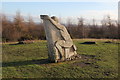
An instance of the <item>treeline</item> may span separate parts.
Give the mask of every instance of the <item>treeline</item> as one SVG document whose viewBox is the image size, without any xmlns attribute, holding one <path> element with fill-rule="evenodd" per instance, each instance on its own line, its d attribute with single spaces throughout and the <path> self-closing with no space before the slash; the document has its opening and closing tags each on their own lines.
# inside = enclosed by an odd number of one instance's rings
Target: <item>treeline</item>
<svg viewBox="0 0 120 80">
<path fill-rule="evenodd" d="M 28 21 L 25 21 L 23 16 L 21 16 L 20 12 L 17 12 L 16 15 L 12 21 L 7 18 L 5 14 L 2 14 L 2 38 L 3 42 L 13 41 L 17 41 L 32 40 L 44 40 L 46 39 L 45 34 L 44 28 L 42 23 L 38 23 L 40 24 L 34 22 L 32 16 L 29 16 L 29 17 Z M 118 22 L 116 21 L 111 20 L 110 16 L 107 16 L 106 18 L 101 21 L 101 25 L 96 24 L 94 18 L 93 20 L 93 24 L 85 24 L 84 21 L 86 21 L 82 18 L 78 18 L 78 24 L 72 24 L 70 21 L 72 20 L 67 20 L 69 21 L 65 24 L 64 24 L 68 30 L 68 31 L 70 34 L 72 38 L 78 38 L 76 39 L 83 38 L 102 38 L 115 39 L 119 39 L 118 34 Z"/>
<path fill-rule="evenodd" d="M 45 39 L 45 34 L 43 25 L 41 23 L 37 24 L 34 22 L 32 16 L 29 16 L 29 17 L 27 21 L 24 20 L 23 16 L 21 16 L 20 12 L 17 12 L 15 17 L 14 17 L 13 21 L 9 20 L 6 16 L 7 15 L 2 14 L 2 41 L 4 42 L 13 41 L 17 41 L 32 40 Z"/>
<path fill-rule="evenodd" d="M 71 24 L 72 22 L 67 23 L 67 25 L 68 23 L 67 28 L 73 39 L 74 38 L 93 38 L 102 39 L 100 38 L 109 39 L 119 39 L 120 38 L 118 34 L 118 28 L 119 24 L 118 26 L 118 21 L 112 20 L 109 15 L 107 16 L 102 20 L 101 19 L 101 24 L 98 25 L 94 19 L 92 20 L 92 24 L 85 24 L 85 19 L 81 17 L 82 18 L 78 18 L 78 24 L 77 25 Z"/>
</svg>

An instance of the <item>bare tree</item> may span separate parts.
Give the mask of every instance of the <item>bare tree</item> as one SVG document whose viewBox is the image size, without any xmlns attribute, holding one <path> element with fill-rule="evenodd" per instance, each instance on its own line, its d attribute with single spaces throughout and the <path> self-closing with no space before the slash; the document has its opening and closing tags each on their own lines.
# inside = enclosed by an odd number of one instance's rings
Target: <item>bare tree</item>
<svg viewBox="0 0 120 80">
<path fill-rule="evenodd" d="M 78 18 L 78 26 L 80 38 L 85 38 L 85 27 L 84 22 L 84 18 L 80 17 L 82 18 Z"/>
<path fill-rule="evenodd" d="M 39 23 L 34 22 L 34 20 L 32 16 L 29 16 L 29 17 L 28 21 L 25 21 L 23 16 L 21 15 L 19 11 L 17 13 L 16 11 L 16 16 L 15 16 L 13 21 L 10 20 L 5 14 L 1 14 L 2 16 L 1 22 L 2 26 L 2 37 L 3 41 L 10 41 L 25 40 L 29 40 L 42 39 L 46 39 L 45 37 L 45 33 L 44 28 L 42 23 L 37 24 Z M 74 24 L 73 21 L 73 19 L 69 18 L 68 19 L 65 25 L 66 25 L 66 27 L 72 38 L 102 38 L 119 39 L 120 37 L 120 36 L 118 37 L 119 32 L 120 32 L 119 28 L 118 28 L 120 25 L 117 21 L 111 19 L 111 18 L 109 15 L 105 17 L 104 18 L 101 22 L 102 25 L 99 25 L 97 24 L 95 19 L 91 20 L 93 21 L 93 24 L 87 24 L 85 23 L 85 19 L 81 17 L 82 18 L 77 18 L 78 20 L 78 24 Z"/>
</svg>

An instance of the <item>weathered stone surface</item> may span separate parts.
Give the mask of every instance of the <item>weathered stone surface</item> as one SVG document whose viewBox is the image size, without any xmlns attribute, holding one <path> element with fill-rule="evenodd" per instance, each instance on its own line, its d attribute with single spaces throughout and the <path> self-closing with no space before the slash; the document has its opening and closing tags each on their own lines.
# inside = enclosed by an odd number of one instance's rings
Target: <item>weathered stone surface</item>
<svg viewBox="0 0 120 80">
<path fill-rule="evenodd" d="M 64 61 L 68 59 L 71 59 L 71 57 L 77 54 L 76 51 L 77 49 L 75 45 L 74 45 L 72 40 L 66 28 L 64 27 L 66 26 L 61 25 L 58 20 L 55 16 L 51 17 L 50 17 L 46 15 L 42 15 L 40 16 L 43 21 L 44 25 L 45 33 L 46 33 L 46 37 L 48 44 L 48 54 L 49 60 L 53 62 Z"/>
</svg>

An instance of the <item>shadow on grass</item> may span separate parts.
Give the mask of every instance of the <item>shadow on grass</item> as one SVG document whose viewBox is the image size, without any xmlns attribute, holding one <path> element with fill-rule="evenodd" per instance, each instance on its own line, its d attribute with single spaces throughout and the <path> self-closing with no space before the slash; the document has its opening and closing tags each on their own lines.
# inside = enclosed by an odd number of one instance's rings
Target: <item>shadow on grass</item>
<svg viewBox="0 0 120 80">
<path fill-rule="evenodd" d="M 49 64 L 53 62 L 51 62 L 47 59 L 39 59 L 37 60 L 30 60 L 22 61 L 8 62 L 2 62 L 2 67 L 12 67 L 26 65 L 36 64 L 40 65 L 45 64 Z M 95 55 L 81 55 L 81 56 L 83 60 L 86 59 L 91 59 L 95 57 Z"/>
<path fill-rule="evenodd" d="M 36 64 L 40 65 L 43 64 L 47 64 L 52 63 L 47 59 L 41 59 L 39 60 L 29 60 L 23 61 L 11 62 L 2 62 L 2 67 L 6 67 L 19 66 L 25 65 Z"/>
</svg>

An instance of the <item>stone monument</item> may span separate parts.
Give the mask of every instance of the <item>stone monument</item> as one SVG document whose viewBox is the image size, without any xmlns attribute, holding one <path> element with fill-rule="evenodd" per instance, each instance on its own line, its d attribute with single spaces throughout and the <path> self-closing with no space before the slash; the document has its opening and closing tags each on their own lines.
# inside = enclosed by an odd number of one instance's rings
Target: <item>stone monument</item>
<svg viewBox="0 0 120 80">
<path fill-rule="evenodd" d="M 48 59 L 52 62 L 57 62 L 61 61 L 70 60 L 73 55 L 74 57 L 77 53 L 76 52 L 77 49 L 75 45 L 74 45 L 72 40 L 66 28 L 64 27 L 66 26 L 61 25 L 59 22 L 57 17 L 53 16 L 54 17 L 50 17 L 47 15 L 40 15 L 41 19 L 43 20 L 45 32 L 47 41 L 48 53 Z"/>
</svg>

